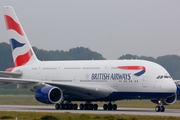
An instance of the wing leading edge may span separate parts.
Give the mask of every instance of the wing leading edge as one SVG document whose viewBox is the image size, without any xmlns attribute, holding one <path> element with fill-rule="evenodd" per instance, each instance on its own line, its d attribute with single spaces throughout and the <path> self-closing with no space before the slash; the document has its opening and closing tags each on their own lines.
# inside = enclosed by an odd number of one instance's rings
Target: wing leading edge
<svg viewBox="0 0 180 120">
<path fill-rule="evenodd" d="M 90 86 L 90 85 L 66 83 L 56 82 L 50 81 L 46 81 L 33 79 L 29 79 L 13 78 L 6 78 L 0 77 L 0 85 L 6 85 L 14 83 L 14 84 L 18 84 L 17 88 L 18 87 L 24 89 L 29 89 L 33 91 L 36 91 L 38 88 L 50 85 L 58 87 L 63 90 L 64 95 L 75 96 L 79 98 L 84 98 L 88 99 L 101 98 L 108 96 L 112 91 L 116 91 L 114 89 L 107 86 L 97 85 Z"/>
</svg>

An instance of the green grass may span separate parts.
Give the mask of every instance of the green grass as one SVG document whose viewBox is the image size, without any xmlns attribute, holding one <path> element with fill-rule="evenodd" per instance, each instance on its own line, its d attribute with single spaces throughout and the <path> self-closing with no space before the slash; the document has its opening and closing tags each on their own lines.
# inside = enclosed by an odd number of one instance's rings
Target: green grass
<svg viewBox="0 0 180 120">
<path fill-rule="evenodd" d="M 1 88 L 0 89 L 0 95 L 34 95 L 34 92 L 31 91 L 27 89 L 13 89 L 7 88 L 9 89 Z"/>
<path fill-rule="evenodd" d="M 147 116 L 129 115 L 117 115 L 103 114 L 99 115 L 95 114 L 78 114 L 66 112 L 67 113 L 46 113 L 28 112 L 1 112 L 0 110 L 0 120 L 3 116 L 7 116 L 3 118 L 8 118 L 5 120 L 15 120 L 17 116 L 18 120 L 42 120 L 43 117 L 44 119 L 45 120 L 49 120 L 46 118 L 56 118 L 56 120 L 179 120 L 180 118 L 180 117 L 176 117 L 160 116 Z"/>
</svg>

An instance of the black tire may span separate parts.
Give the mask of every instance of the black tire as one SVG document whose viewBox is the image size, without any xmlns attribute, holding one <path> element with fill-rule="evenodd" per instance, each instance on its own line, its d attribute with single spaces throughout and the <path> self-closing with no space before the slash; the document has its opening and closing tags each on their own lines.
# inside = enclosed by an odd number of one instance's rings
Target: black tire
<svg viewBox="0 0 180 120">
<path fill-rule="evenodd" d="M 62 110 L 64 109 L 64 104 L 61 103 L 59 106 L 59 109 Z"/>
<path fill-rule="evenodd" d="M 94 108 L 93 104 L 90 104 L 90 110 L 93 110 L 93 106 Z"/>
<path fill-rule="evenodd" d="M 55 107 L 56 110 L 59 110 L 60 109 L 60 105 L 58 104 L 56 104 Z"/>
<path fill-rule="evenodd" d="M 160 106 L 160 111 L 163 112 L 165 111 L 165 107 L 164 106 Z"/>
<path fill-rule="evenodd" d="M 84 109 L 84 105 L 82 104 L 80 104 L 79 108 L 80 106 L 80 110 L 83 110 Z"/>
<path fill-rule="evenodd" d="M 77 110 L 78 106 L 77 104 L 74 104 L 73 107 L 74 110 Z"/>
<path fill-rule="evenodd" d="M 88 109 L 88 105 L 86 104 L 84 104 L 84 110 L 87 110 Z"/>
<path fill-rule="evenodd" d="M 112 110 L 117 110 L 117 105 L 115 104 L 112 105 Z"/>
<path fill-rule="evenodd" d="M 93 107 L 94 110 L 97 110 L 98 109 L 98 105 L 96 104 L 94 104 Z"/>
<path fill-rule="evenodd" d="M 156 106 L 155 109 L 156 112 L 160 112 L 160 106 Z"/>
<path fill-rule="evenodd" d="M 70 105 L 70 110 L 73 110 L 74 107 L 72 103 Z"/>
<path fill-rule="evenodd" d="M 104 110 L 107 110 L 108 109 L 108 105 L 106 104 L 104 104 L 103 107 Z"/>
<path fill-rule="evenodd" d="M 64 108 L 65 110 L 69 109 L 69 105 L 68 104 L 64 104 Z"/>
<path fill-rule="evenodd" d="M 110 102 L 108 105 L 108 110 L 112 110 L 112 104 Z"/>
</svg>

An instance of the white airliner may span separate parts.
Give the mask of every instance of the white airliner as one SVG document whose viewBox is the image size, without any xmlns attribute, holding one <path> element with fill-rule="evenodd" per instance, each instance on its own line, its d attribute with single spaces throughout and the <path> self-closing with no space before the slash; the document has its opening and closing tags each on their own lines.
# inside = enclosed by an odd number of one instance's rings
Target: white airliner
<svg viewBox="0 0 180 120">
<path fill-rule="evenodd" d="M 93 60 L 71 61 L 39 61 L 36 56 L 30 44 L 14 11 L 12 7 L 6 5 L 3 9 L 8 33 L 11 46 L 14 63 L 14 67 L 9 68 L 5 71 L 0 71 L 0 76 L 7 76 L 0 78 L 0 86 L 7 85 L 13 83 L 17 84 L 17 88 L 22 89 L 29 89 L 35 92 L 35 98 L 40 102 L 47 104 L 55 104 L 55 109 L 68 109 L 95 110 L 99 109 L 97 104 L 92 104 L 92 102 L 102 101 L 108 103 L 103 105 L 104 110 L 117 110 L 117 105 L 112 103 L 119 100 L 130 99 L 149 99 L 154 103 L 159 104 L 154 108 L 158 112 L 164 112 L 165 108 L 163 105 L 167 105 L 175 103 L 177 97 L 176 92 L 176 86 L 174 82 L 167 71 L 161 66 L 155 63 L 143 60 Z M 82 101 L 86 102 L 79 105 L 79 106 L 75 103 L 73 103 L 77 101 Z"/>
</svg>

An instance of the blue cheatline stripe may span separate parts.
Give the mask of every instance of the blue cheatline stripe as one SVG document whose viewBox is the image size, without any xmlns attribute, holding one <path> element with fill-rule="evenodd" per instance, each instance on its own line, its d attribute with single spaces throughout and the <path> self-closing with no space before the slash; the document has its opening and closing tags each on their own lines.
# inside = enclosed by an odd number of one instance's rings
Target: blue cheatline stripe
<svg viewBox="0 0 180 120">
<path fill-rule="evenodd" d="M 12 50 L 16 49 L 17 47 L 21 47 L 25 45 L 24 43 L 21 43 L 16 40 L 13 38 L 11 38 L 10 41 L 12 48 Z"/>
<path fill-rule="evenodd" d="M 134 74 L 135 76 L 139 76 L 145 73 L 145 70 L 143 70 L 139 72 Z"/>
<path fill-rule="evenodd" d="M 95 99 L 95 98 L 90 99 L 90 97 L 88 100 L 91 101 L 114 101 L 118 100 L 131 99 L 157 99 L 169 97 L 175 94 L 176 93 L 160 92 L 112 92 L 112 93 L 107 96 L 107 97 Z M 65 99 L 65 100 L 70 101 L 87 101 L 87 98 L 85 97 L 87 96 L 81 97 L 76 97 L 76 96 L 73 98 L 72 99 L 72 95 L 69 99 L 68 97 L 66 98 Z"/>
</svg>

